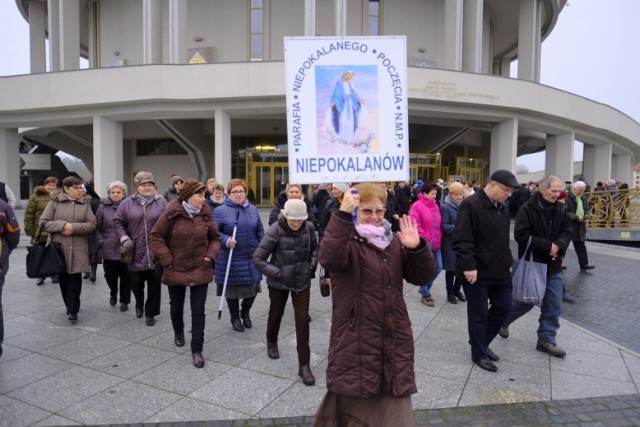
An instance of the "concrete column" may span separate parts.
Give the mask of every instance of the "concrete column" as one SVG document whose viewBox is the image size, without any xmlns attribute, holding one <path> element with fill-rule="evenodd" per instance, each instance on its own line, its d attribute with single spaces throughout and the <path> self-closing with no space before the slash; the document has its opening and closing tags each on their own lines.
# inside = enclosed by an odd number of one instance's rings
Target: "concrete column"
<svg viewBox="0 0 640 427">
<path fill-rule="evenodd" d="M 584 144 L 583 165 L 583 175 L 586 179 L 587 183 L 594 187 L 597 181 L 605 181 L 612 177 L 612 144 L 590 145 Z"/>
<path fill-rule="evenodd" d="M 162 2 L 155 0 L 143 0 L 143 58 L 144 64 L 158 64 L 162 63 Z"/>
<path fill-rule="evenodd" d="M 0 129 L 0 181 L 5 182 L 12 190 L 16 198 L 16 206 L 20 206 L 20 167 L 19 144 L 20 139 L 16 128 L 10 129 Z"/>
<path fill-rule="evenodd" d="M 519 28 L 518 35 L 518 79 L 537 81 L 536 78 L 539 74 L 540 27 L 539 18 L 539 5 L 538 0 L 520 0 Z"/>
<path fill-rule="evenodd" d="M 123 150 L 123 126 L 121 122 L 117 122 L 100 116 L 93 116 L 93 166 L 94 188 L 98 194 L 104 195 L 106 187 L 110 182 L 117 180 L 124 181 Z"/>
<path fill-rule="evenodd" d="M 505 169 L 515 173 L 516 168 L 517 150 L 518 126 L 518 119 L 514 118 L 493 125 L 491 133 L 490 172 L 500 169 Z"/>
<path fill-rule="evenodd" d="M 445 68 L 460 71 L 462 68 L 462 51 L 463 31 L 462 27 L 463 15 L 463 0 L 445 0 L 444 25 L 444 41 L 445 63 Z"/>
<path fill-rule="evenodd" d="M 347 32 L 347 0 L 335 0 L 335 36 L 346 36 Z"/>
<path fill-rule="evenodd" d="M 183 64 L 187 63 L 187 18 L 187 2 L 182 0 L 169 0 L 169 39 L 171 64 Z"/>
<path fill-rule="evenodd" d="M 480 73 L 482 69 L 482 45 L 483 23 L 483 0 L 464 0 L 463 13 L 463 26 L 464 30 L 463 37 L 462 66 L 462 70 L 466 72 Z"/>
<path fill-rule="evenodd" d="M 49 71 L 60 71 L 60 37 L 59 14 L 59 0 L 48 0 L 48 28 L 49 50 L 49 60 L 50 62 Z"/>
<path fill-rule="evenodd" d="M 316 0 L 305 0 L 304 31 L 305 37 L 314 37 L 316 33 Z"/>
<path fill-rule="evenodd" d="M 80 25 L 79 0 L 64 0 L 59 3 L 60 49 L 60 66 L 61 70 L 76 70 L 80 68 Z"/>
<path fill-rule="evenodd" d="M 217 109 L 214 114 L 215 126 L 214 161 L 214 168 L 213 175 L 218 181 L 226 184 L 232 179 L 231 162 L 231 121 L 229 115 L 223 110 Z"/>
<path fill-rule="evenodd" d="M 42 73 L 46 72 L 46 51 L 45 14 L 45 5 L 43 2 L 31 1 L 29 3 L 29 27 L 30 49 L 30 73 Z"/>
<path fill-rule="evenodd" d="M 614 178 L 624 183 L 628 183 L 631 188 L 632 184 L 632 158 L 630 154 L 623 154 L 619 155 L 613 155 L 613 164 L 612 173 Z"/>
<path fill-rule="evenodd" d="M 574 171 L 573 163 L 574 153 L 574 144 L 575 136 L 574 131 L 560 135 L 549 135 L 546 142 L 545 161 L 545 175 L 555 175 L 563 178 L 563 181 L 573 181 Z"/>
<path fill-rule="evenodd" d="M 88 27 L 88 44 L 87 48 L 88 58 L 88 64 L 89 68 L 100 68 L 100 58 L 98 57 L 97 46 L 98 39 L 97 30 L 97 12 L 98 4 L 90 1 L 87 5 L 88 21 L 87 25 Z"/>
</svg>

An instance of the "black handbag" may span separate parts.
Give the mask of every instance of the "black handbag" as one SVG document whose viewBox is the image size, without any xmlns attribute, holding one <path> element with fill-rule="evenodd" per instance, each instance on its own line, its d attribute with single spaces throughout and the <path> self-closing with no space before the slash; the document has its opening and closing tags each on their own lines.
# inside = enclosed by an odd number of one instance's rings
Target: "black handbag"
<svg viewBox="0 0 640 427">
<path fill-rule="evenodd" d="M 28 278 L 44 278 L 54 276 L 66 272 L 66 266 L 64 253 L 59 243 L 54 241 L 51 234 L 49 242 L 46 246 L 35 245 L 27 247 L 26 266 L 26 273 Z M 42 225 L 39 229 L 36 241 L 38 241 L 42 230 Z"/>
</svg>

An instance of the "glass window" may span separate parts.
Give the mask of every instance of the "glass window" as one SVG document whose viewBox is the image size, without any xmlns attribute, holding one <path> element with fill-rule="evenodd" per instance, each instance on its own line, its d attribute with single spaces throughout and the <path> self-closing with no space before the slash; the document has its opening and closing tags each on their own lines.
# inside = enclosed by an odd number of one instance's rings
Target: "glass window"
<svg viewBox="0 0 640 427">
<path fill-rule="evenodd" d="M 136 146 L 136 156 L 154 156 L 177 155 L 186 155 L 187 153 L 183 148 L 172 139 L 147 139 L 143 140 L 138 140 Z"/>
<path fill-rule="evenodd" d="M 369 0 L 368 23 L 368 35 L 375 36 L 380 35 L 380 28 L 379 24 L 380 20 L 380 0 Z"/>
<path fill-rule="evenodd" d="M 263 38 L 264 34 L 263 23 L 264 13 L 263 4 L 263 0 L 251 0 L 250 23 L 250 50 L 251 60 L 263 60 Z"/>
</svg>

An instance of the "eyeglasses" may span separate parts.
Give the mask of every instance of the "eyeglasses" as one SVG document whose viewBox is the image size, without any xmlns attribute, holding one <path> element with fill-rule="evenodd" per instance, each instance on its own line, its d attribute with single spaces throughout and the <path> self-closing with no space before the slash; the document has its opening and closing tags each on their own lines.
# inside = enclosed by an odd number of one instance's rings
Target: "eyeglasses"
<svg viewBox="0 0 640 427">
<path fill-rule="evenodd" d="M 509 194 L 511 194 L 513 192 L 513 188 L 512 187 L 504 186 L 501 183 L 497 182 L 495 183 L 504 191 Z"/>
<path fill-rule="evenodd" d="M 358 211 L 359 212 L 366 216 L 371 216 L 375 214 L 377 216 L 383 216 L 387 209 L 383 208 L 374 209 L 368 208 L 359 208 Z"/>
<path fill-rule="evenodd" d="M 234 190 L 236 191 L 231 191 L 230 194 L 235 194 L 239 195 L 241 194 L 245 194 L 245 191 L 243 190 Z"/>
</svg>

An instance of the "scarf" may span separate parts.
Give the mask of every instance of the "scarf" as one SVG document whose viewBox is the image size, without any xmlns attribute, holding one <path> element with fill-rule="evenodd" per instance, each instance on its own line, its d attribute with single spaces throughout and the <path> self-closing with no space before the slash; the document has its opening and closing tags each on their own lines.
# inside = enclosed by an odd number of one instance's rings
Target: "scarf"
<svg viewBox="0 0 640 427">
<path fill-rule="evenodd" d="M 357 233 L 371 244 L 382 250 L 387 248 L 393 239 L 393 235 L 391 232 L 391 225 L 388 221 L 384 220 L 382 226 L 378 226 L 371 224 L 356 224 L 355 226 Z"/>
<path fill-rule="evenodd" d="M 216 199 L 212 193 L 210 196 L 210 200 L 215 203 L 220 204 L 222 204 L 224 201 L 226 197 L 224 194 L 222 195 L 220 199 Z"/>
<path fill-rule="evenodd" d="M 538 202 L 539 207 L 542 209 L 547 225 L 546 229 L 547 233 L 546 237 L 550 240 L 553 240 L 553 236 L 557 236 L 556 228 L 560 225 L 555 223 L 554 219 L 556 215 L 558 206 L 557 203 L 551 203 L 547 201 L 540 195 Z"/>
<path fill-rule="evenodd" d="M 184 201 L 183 200 L 182 205 L 183 207 L 190 216 L 193 219 L 195 215 L 197 215 L 200 211 L 201 209 L 193 207 L 193 206 Z"/>
<path fill-rule="evenodd" d="M 140 193 L 136 192 L 133 194 L 133 198 L 142 206 L 144 206 L 154 200 L 155 196 L 155 194 L 153 194 L 149 196 L 142 196 Z"/>
<path fill-rule="evenodd" d="M 583 217 L 585 213 L 583 204 L 582 197 L 576 195 L 572 188 L 572 192 L 576 200 L 576 215 L 579 217 Z"/>
</svg>

